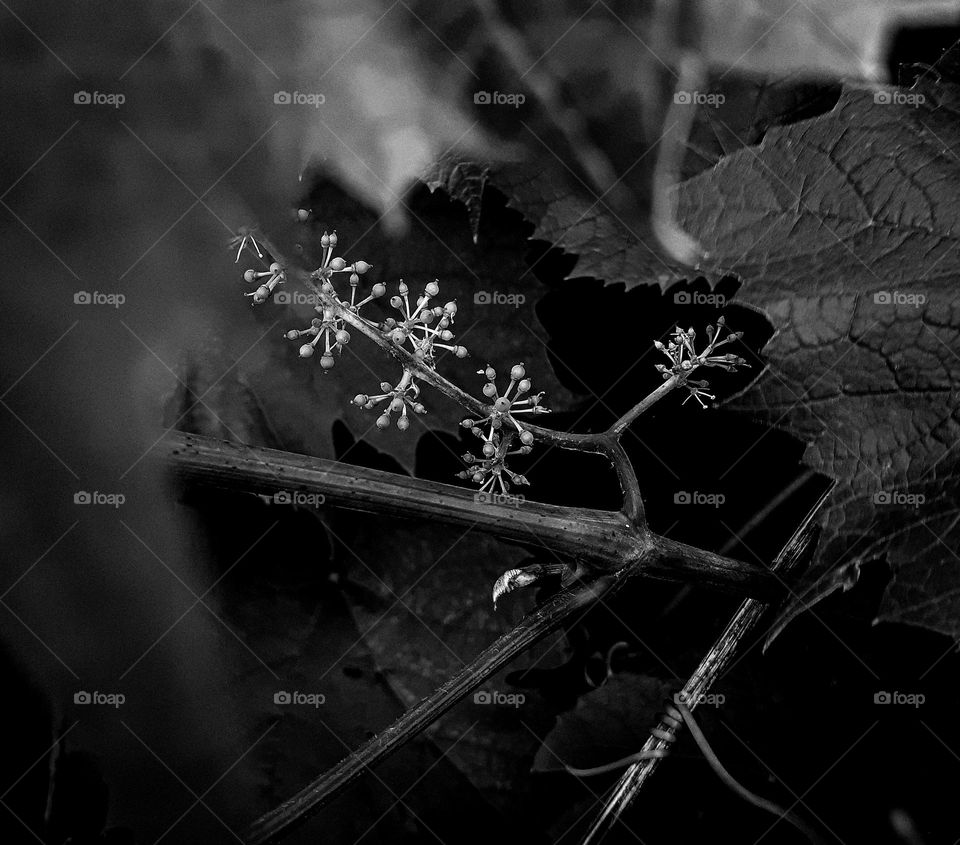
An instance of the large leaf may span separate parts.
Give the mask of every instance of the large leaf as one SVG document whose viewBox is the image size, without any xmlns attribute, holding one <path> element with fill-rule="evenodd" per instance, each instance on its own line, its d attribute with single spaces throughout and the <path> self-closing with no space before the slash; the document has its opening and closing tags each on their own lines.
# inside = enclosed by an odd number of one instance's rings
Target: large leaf
<svg viewBox="0 0 960 845">
<path fill-rule="evenodd" d="M 806 463 L 839 482 L 822 517 L 824 534 L 818 559 L 781 622 L 838 587 L 853 584 L 863 562 L 885 557 L 894 572 L 880 610 L 880 619 L 918 624 L 955 636 L 960 635 L 960 561 L 957 557 L 957 458 L 953 447 L 960 433 L 955 399 L 960 388 L 960 316 L 956 310 L 958 203 L 958 89 L 951 85 L 882 92 L 846 87 L 833 110 L 819 117 L 767 130 L 759 147 L 745 146 L 678 188 L 680 222 L 710 253 L 700 270 L 711 282 L 733 273 L 745 284 L 737 299 L 765 310 L 777 330 L 764 352 L 769 365 L 758 381 L 732 405 L 807 441 Z M 569 229 L 582 207 L 560 196 L 533 202 L 525 200 L 541 236 L 581 253 L 575 272 L 593 273 L 609 282 L 669 284 L 681 269 L 649 268 L 642 245 L 618 236 L 616 220 L 600 210 Z"/>
<path fill-rule="evenodd" d="M 821 110 L 834 94 L 829 80 L 855 78 L 876 81 L 886 79 L 885 61 L 896 27 L 953 22 L 960 14 L 960 4 L 869 0 L 836 2 L 755 4 L 737 0 L 715 0 L 683 5 L 669 0 L 652 5 L 571 3 L 545 4 L 478 3 L 483 15 L 446 15 L 447 28 L 437 27 L 441 39 L 454 53 L 460 49 L 464 19 L 474 24 L 469 45 L 485 39 L 500 61 L 474 66 L 473 89 L 521 94 L 527 101 L 519 106 L 488 104 L 474 109 L 475 118 L 510 143 L 485 155 L 496 163 L 471 183 L 464 166 L 426 177 L 432 186 L 454 180 L 453 192 L 467 200 L 473 216 L 478 212 L 474 197 L 488 176 L 535 226 L 534 235 L 580 257 L 574 273 L 632 285 L 652 276 L 666 288 L 685 272 L 684 262 L 696 260 L 696 249 L 682 249 L 683 237 L 661 241 L 662 228 L 651 224 L 654 175 L 660 156 L 676 142 L 689 150 L 679 174 L 714 164 L 716 155 L 759 140 L 767 126 Z M 674 104 L 676 96 L 702 95 L 722 91 L 720 107 L 699 109 L 689 135 L 679 128 L 688 115 Z M 692 54 L 706 71 L 687 76 L 680 69 Z M 463 77 L 463 65 L 448 58 L 453 75 Z M 509 25 L 492 9 L 507 6 Z M 428 22 L 430 11 L 417 9 Z"/>
<path fill-rule="evenodd" d="M 654 157 L 628 175 L 624 172 L 644 147 L 632 152 L 615 133 L 594 133 L 590 123 L 601 116 L 647 113 L 648 146 L 661 135 L 657 120 L 672 92 L 675 69 L 691 44 L 709 67 L 764 74 L 797 72 L 816 77 L 882 79 L 891 34 L 899 25 L 950 23 L 960 12 L 958 0 L 821 0 L 799 3 L 782 0 L 758 4 L 740 0 L 708 0 L 690 5 L 673 0 L 652 4 L 569 2 L 389 3 L 384 0 L 354 0 L 348 3 L 317 3 L 292 10 L 280 25 L 264 31 L 259 4 L 248 4 L 230 22 L 262 58 L 253 75 L 267 104 L 278 88 L 325 95 L 321 107 L 275 105 L 272 114 L 284 124 L 275 140 L 285 147 L 297 146 L 305 158 L 319 160 L 351 190 L 396 222 L 405 215 L 400 199 L 408 182 L 451 145 L 468 152 L 490 154 L 492 132 L 521 142 L 528 160 L 539 161 L 553 149 L 599 191 L 611 191 L 609 199 L 620 214 L 640 213 L 630 226 L 640 232 L 648 197 L 626 189 L 646 183 Z M 530 101 L 517 117 L 506 118 L 503 108 L 473 105 L 473 93 L 482 89 L 526 93 Z M 565 110 L 570 97 L 581 114 Z M 621 186 L 615 172 L 629 177 Z"/>
<path fill-rule="evenodd" d="M 830 114 L 769 133 L 760 149 L 747 149 L 725 159 L 716 169 L 685 184 L 680 192 L 683 220 L 711 249 L 711 276 L 735 271 L 746 283 L 741 299 L 765 308 L 778 330 L 765 351 L 770 365 L 758 382 L 734 404 L 807 440 L 806 463 L 840 482 L 823 517 L 825 534 L 806 600 L 817 598 L 854 579 L 861 563 L 884 555 L 894 572 L 880 611 L 880 618 L 919 624 L 956 636 L 960 631 L 960 564 L 953 550 L 956 546 L 958 461 L 953 449 L 960 432 L 955 401 L 960 380 L 960 319 L 954 302 L 960 263 L 956 252 L 960 208 L 955 189 L 960 173 L 957 156 L 959 92 L 955 86 L 898 92 L 900 98 L 924 98 L 923 103 L 879 103 L 872 92 L 848 88 Z"/>
</svg>

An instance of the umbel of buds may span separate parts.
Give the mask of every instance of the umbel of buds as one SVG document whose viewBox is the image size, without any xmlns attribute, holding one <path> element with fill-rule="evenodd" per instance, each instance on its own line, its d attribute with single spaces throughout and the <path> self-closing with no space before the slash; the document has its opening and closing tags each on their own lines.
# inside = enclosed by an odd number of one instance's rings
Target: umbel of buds
<svg viewBox="0 0 960 845">
<path fill-rule="evenodd" d="M 369 396 L 365 394 L 359 394 L 351 401 L 362 409 L 371 409 L 382 403 L 386 403 L 385 408 L 376 422 L 378 428 L 384 429 L 390 426 L 392 413 L 399 413 L 395 424 L 400 431 L 406 431 L 409 427 L 408 409 L 417 414 L 426 414 L 426 408 L 419 401 L 420 388 L 416 383 L 412 371 L 405 368 L 402 377 L 396 386 L 391 386 L 389 382 L 382 382 L 380 386 L 383 392 L 379 395 Z"/>
<path fill-rule="evenodd" d="M 441 290 L 437 281 L 427 283 L 420 295 L 412 299 L 410 287 L 401 279 L 397 294 L 390 298 L 390 305 L 399 314 L 379 322 L 369 319 L 360 312 L 365 305 L 386 295 L 387 289 L 383 283 L 375 283 L 366 297 L 358 293 L 360 278 L 372 268 L 365 260 L 350 262 L 334 254 L 339 239 L 334 231 L 321 236 L 322 264 L 310 276 L 321 301 L 314 308 L 315 315 L 307 327 L 286 331 L 286 339 L 301 342 L 299 353 L 302 358 L 313 358 L 319 350 L 320 365 L 324 371 L 334 368 L 338 356 L 351 339 L 349 324 L 358 320 L 366 326 L 379 332 L 383 339 L 403 349 L 423 367 L 436 369 L 436 356 L 443 351 L 462 359 L 468 355 L 466 347 L 452 343 L 455 337 L 452 329 L 457 311 L 456 302 L 449 301 L 442 305 L 432 304 Z M 427 411 L 419 400 L 420 388 L 416 381 L 414 366 L 405 366 L 397 385 L 381 382 L 381 393 L 375 395 L 359 394 L 352 400 L 359 408 L 370 409 L 382 404 L 386 407 L 376 421 L 380 429 L 388 427 L 395 413 L 397 429 L 404 431 L 409 428 L 409 413 L 423 414 Z M 266 302 L 286 277 L 281 264 L 274 262 L 266 273 L 248 269 L 243 275 L 248 284 L 261 283 L 250 295 L 255 306 Z M 344 274 L 348 276 L 349 297 L 340 295 L 334 280 Z M 259 250 L 251 233 L 245 233 L 230 243 L 235 247 L 239 239 L 241 251 L 248 240 Z M 309 219 L 309 210 L 299 209 L 296 217 L 301 223 Z"/>
<path fill-rule="evenodd" d="M 430 301 L 439 295 L 439 285 L 437 281 L 428 283 L 412 307 L 410 301 L 409 286 L 401 279 L 398 286 L 398 294 L 390 298 L 390 306 L 400 313 L 401 319 L 388 317 L 379 328 L 398 346 L 403 347 L 409 344 L 409 351 L 428 366 L 434 367 L 435 349 L 441 349 L 451 352 L 458 358 L 465 358 L 468 353 L 465 347 L 449 344 L 455 337 L 450 327 L 454 322 L 457 309 L 456 303 L 451 301 L 442 306 L 430 306 Z"/>
<path fill-rule="evenodd" d="M 252 297 L 252 305 L 263 304 L 274 292 L 276 287 L 285 282 L 285 272 L 279 263 L 272 262 L 268 271 L 258 272 L 253 269 L 245 270 L 244 279 L 250 285 L 262 281 L 255 291 L 244 295 Z"/>
<path fill-rule="evenodd" d="M 731 353 L 714 355 L 716 348 L 743 338 L 743 332 L 728 333 L 726 337 L 720 339 L 721 332 L 726 325 L 722 315 L 717 322 L 717 327 L 710 325 L 706 326 L 707 346 L 699 354 L 695 348 L 696 331 L 692 328 L 685 331 L 677 327 L 666 345 L 658 340 L 654 342 L 655 347 L 669 359 L 669 365 L 657 364 L 656 367 L 664 379 L 677 378 L 690 392 L 681 404 L 685 404 L 692 396 L 704 408 L 708 407 L 702 398 L 714 400 L 715 396 L 708 392 L 709 384 L 706 380 L 694 380 L 689 378 L 698 367 L 718 367 L 731 372 L 750 365 L 741 357 Z"/>
<path fill-rule="evenodd" d="M 386 293 L 386 285 L 376 283 L 367 297 L 358 301 L 357 294 L 360 278 L 372 266 L 363 260 L 349 264 L 342 258 L 332 256 L 337 243 L 337 235 L 325 233 L 321 239 L 323 254 L 322 264 L 312 275 L 332 301 L 330 304 L 317 304 L 314 309 L 317 315 L 305 329 L 291 329 L 284 336 L 289 340 L 308 340 L 299 347 L 299 355 L 304 358 L 313 357 L 319 347 L 321 352 L 320 363 L 324 371 L 332 368 L 335 363 L 334 353 L 342 353 L 343 348 L 350 340 L 350 334 L 346 327 L 341 308 L 357 314 L 362 306 Z M 278 285 L 285 283 L 285 275 L 280 263 L 273 262 L 269 271 L 261 273 L 249 268 L 244 274 L 244 279 L 251 284 L 268 277 L 253 293 L 247 295 L 252 296 L 254 306 L 268 301 Z M 350 297 L 348 302 L 339 299 L 332 281 L 335 274 L 349 274 Z"/>
<path fill-rule="evenodd" d="M 360 277 L 370 269 L 371 265 L 361 260 L 349 264 L 342 257 L 333 257 L 333 251 L 337 244 L 337 235 L 324 233 L 320 240 L 323 253 L 322 265 L 311 275 L 330 300 L 317 305 L 313 308 L 319 316 L 313 318 L 310 325 L 306 329 L 288 331 L 285 336 L 288 340 L 300 340 L 306 337 L 311 339 L 299 347 L 299 355 L 304 358 L 312 358 L 319 346 L 321 350 L 320 365 L 325 370 L 331 369 L 335 363 L 334 353 L 342 354 L 343 349 L 351 338 L 342 312 L 347 311 L 359 316 L 361 307 L 386 294 L 386 286 L 381 283 L 374 284 L 366 297 L 358 300 Z M 333 281 L 335 274 L 349 274 L 350 300 L 342 300 L 338 294 Z"/>
<path fill-rule="evenodd" d="M 430 306 L 431 301 L 439 295 L 439 285 L 436 281 L 428 283 L 421 294 L 411 303 L 409 286 L 401 280 L 398 286 L 398 294 L 391 297 L 390 304 L 400 315 L 400 319 L 389 317 L 375 327 L 397 347 L 403 348 L 427 368 L 435 369 L 437 350 L 444 350 L 461 359 L 469 354 L 464 346 L 450 344 L 455 335 L 451 329 L 457 312 L 456 302 L 451 301 L 442 306 Z M 381 393 L 377 395 L 357 394 L 352 402 L 363 409 L 370 409 L 385 402 L 385 408 L 377 420 L 377 426 L 383 430 L 391 424 L 391 414 L 397 414 L 396 425 L 402 432 L 409 428 L 408 410 L 418 414 L 426 413 L 426 409 L 419 401 L 420 389 L 412 368 L 404 367 L 401 379 L 394 387 L 387 382 L 381 383 Z"/>
<path fill-rule="evenodd" d="M 550 412 L 542 404 L 542 393 L 531 394 L 531 381 L 527 378 L 523 364 L 517 364 L 510 370 L 510 382 L 501 396 L 496 385 L 497 372 L 489 366 L 477 372 L 488 380 L 481 391 L 490 402 L 487 415 L 479 420 L 469 418 L 462 421 L 461 425 L 483 441 L 481 457 L 468 453 L 462 457 L 468 468 L 459 473 L 459 477 L 481 485 L 481 492 L 492 491 L 508 492 L 511 484 L 529 484 L 528 480 L 522 475 L 513 472 L 505 465 L 509 456 L 530 454 L 534 440 L 533 432 L 523 426 L 515 417 L 522 414 L 540 414 Z M 519 438 L 520 448 L 509 450 L 515 437 Z"/>
</svg>

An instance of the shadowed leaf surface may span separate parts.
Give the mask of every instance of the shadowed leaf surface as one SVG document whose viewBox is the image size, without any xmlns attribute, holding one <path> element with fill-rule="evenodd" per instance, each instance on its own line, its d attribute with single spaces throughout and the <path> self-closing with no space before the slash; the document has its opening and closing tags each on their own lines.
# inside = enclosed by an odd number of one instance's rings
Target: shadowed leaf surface
<svg viewBox="0 0 960 845">
<path fill-rule="evenodd" d="M 946 86 L 897 93 L 925 99 L 921 104 L 876 102 L 871 91 L 846 89 L 834 110 L 821 117 L 769 132 L 759 149 L 747 148 L 723 160 L 715 169 L 684 184 L 680 190 L 682 220 L 711 250 L 711 278 L 733 271 L 745 281 L 739 299 L 765 309 L 777 331 L 764 351 L 769 366 L 756 383 L 732 404 L 807 441 L 806 463 L 840 482 L 823 514 L 824 534 L 818 559 L 787 614 L 855 579 L 861 563 L 885 556 L 894 573 L 880 610 L 880 619 L 920 624 L 954 636 L 960 633 L 960 561 L 957 557 L 957 457 L 954 447 L 960 434 L 957 397 L 960 386 L 960 307 L 957 303 L 959 203 L 954 187 L 960 177 L 957 88 Z"/>
<path fill-rule="evenodd" d="M 602 686 L 581 696 L 574 709 L 561 715 L 552 731 L 546 736 L 534 759 L 533 768 L 535 772 L 565 771 L 567 765 L 576 768 L 590 768 L 604 765 L 639 751 L 648 738 L 650 729 L 656 725 L 658 713 L 662 712 L 664 702 L 676 687 L 674 682 L 666 682 L 653 676 L 623 672 L 612 675 Z"/>
<path fill-rule="evenodd" d="M 514 625 L 522 610 L 534 606 L 534 591 L 524 591 L 494 611 L 489 593 L 494 580 L 506 569 L 521 565 L 528 556 L 520 550 L 474 531 L 383 521 L 389 524 L 390 545 L 386 551 L 373 532 L 354 537 L 341 560 L 351 580 L 365 589 L 367 600 L 350 599 L 354 618 L 384 677 L 406 707 L 413 706 Z M 527 774 L 537 741 L 535 732 L 551 717 L 545 702 L 537 693 L 512 687 L 505 679 L 506 673 L 532 667 L 551 668 L 564 656 L 563 637 L 555 634 L 492 678 L 480 690 L 490 693 L 490 701 L 473 695 L 428 728 L 427 734 L 493 805 L 504 811 L 516 811 L 518 794 L 529 788 Z"/>
</svg>

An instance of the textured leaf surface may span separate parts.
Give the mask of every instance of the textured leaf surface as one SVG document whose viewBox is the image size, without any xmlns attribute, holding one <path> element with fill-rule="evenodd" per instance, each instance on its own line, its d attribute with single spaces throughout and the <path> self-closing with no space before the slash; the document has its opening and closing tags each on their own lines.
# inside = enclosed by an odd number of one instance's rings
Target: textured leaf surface
<svg viewBox="0 0 960 845">
<path fill-rule="evenodd" d="M 816 118 L 768 129 L 759 146 L 745 146 L 679 187 L 679 221 L 709 252 L 699 271 L 713 282 L 730 273 L 745 283 L 737 300 L 763 308 L 777 330 L 764 352 L 770 367 L 733 405 L 808 442 L 805 463 L 839 482 L 823 515 L 824 534 L 817 562 L 781 622 L 840 586 L 850 586 L 863 562 L 885 557 L 895 573 L 880 609 L 880 619 L 918 624 L 955 636 L 960 635 L 960 575 L 956 443 L 960 433 L 960 307 L 957 303 L 960 169 L 957 88 L 943 86 L 898 91 L 901 102 L 886 102 L 873 91 L 846 87 L 833 110 Z M 606 212 L 585 212 L 574 198 L 550 192 L 550 181 L 499 182 L 538 224 L 535 235 L 580 254 L 574 273 L 595 275 L 609 282 L 669 284 L 674 277 L 649 262 L 650 253 Z"/>
<path fill-rule="evenodd" d="M 499 133 L 505 126 L 496 109 L 470 110 L 473 92 L 496 87 L 506 92 L 535 90 L 549 116 L 533 121 L 534 138 L 512 121 L 533 162 L 547 154 L 542 142 L 565 158 L 565 138 L 573 165 L 599 176 L 605 168 L 591 168 L 592 151 L 577 149 L 573 139 L 590 137 L 556 107 L 565 105 L 557 89 L 574 98 L 586 122 L 614 108 L 660 110 L 665 91 L 653 80 L 677 66 L 682 51 L 680 14 L 707 66 L 760 74 L 797 72 L 818 77 L 884 79 L 884 58 L 893 32 L 898 26 L 952 23 L 960 11 L 958 0 L 823 0 L 801 3 L 779 0 L 759 4 L 738 0 L 709 0 L 689 6 L 670 0 L 651 8 L 627 3 L 598 4 L 580 0 L 565 3 L 391 4 L 383 0 L 355 0 L 349 3 L 317 3 L 295 16 L 268 47 L 261 27 L 255 41 L 273 75 L 260 74 L 265 98 L 284 86 L 325 95 L 321 108 L 276 106 L 276 116 L 286 124 L 277 137 L 281 144 L 299 144 L 306 158 L 320 160 L 353 191 L 398 223 L 405 213 L 399 201 L 408 183 L 449 147 L 486 154 L 492 149 L 486 130 Z M 598 144 L 600 154 L 622 173 L 634 159 L 621 160 L 618 139 Z M 490 16 L 494 8 L 513 25 L 512 32 Z M 515 64 L 513 78 L 490 68 Z M 259 8 L 245 23 L 255 27 Z M 596 60 L 598 48 L 603 50 L 603 68 Z M 599 180 L 594 188 L 616 188 Z M 544 124 L 560 132 L 543 133 Z"/>
<path fill-rule="evenodd" d="M 483 14 L 477 21 L 477 39 L 487 39 L 499 63 L 476 65 L 474 78 L 463 78 L 475 88 L 523 93 L 527 101 L 518 107 L 484 104 L 472 110 L 478 121 L 509 143 L 485 153 L 496 162 L 485 174 L 535 226 L 534 236 L 579 256 L 573 275 L 594 277 L 629 286 L 654 278 L 665 288 L 688 273 L 661 243 L 650 222 L 653 175 L 662 140 L 678 118 L 666 113 L 680 84 L 679 63 L 691 46 L 714 77 L 699 84 L 712 93 L 721 83 L 727 100 L 717 109 L 699 108 L 680 175 L 689 176 L 743 145 L 756 143 L 768 126 L 822 110 L 837 93 L 828 80 L 843 78 L 882 80 L 892 35 L 897 27 L 952 22 L 960 12 L 957 2 L 924 3 L 913 0 L 845 0 L 841 2 L 752 4 L 737 0 L 711 0 L 683 8 L 683 26 L 679 26 L 680 4 L 665 1 L 653 9 L 625 4 L 519 4 L 509 12 L 510 25 L 500 25 Z M 426 177 L 431 187 L 452 178 L 452 190 L 470 207 L 472 220 L 478 210 L 476 185 L 470 185 L 463 164 Z M 434 28 L 454 51 L 460 46 L 453 29 Z M 688 30 L 690 42 L 681 43 L 680 29 Z M 429 21 L 429 10 L 417 9 Z M 462 77 L 462 65 L 451 70 Z"/>
<path fill-rule="evenodd" d="M 960 177 L 957 88 L 923 89 L 927 101 L 917 106 L 876 103 L 872 92 L 847 89 L 831 114 L 770 132 L 758 149 L 744 149 L 681 188 L 682 219 L 711 250 L 711 276 L 733 271 L 746 282 L 740 298 L 764 308 L 778 330 L 764 352 L 770 365 L 757 382 L 733 404 L 807 441 L 806 463 L 840 482 L 823 516 L 825 532 L 805 598 L 813 600 L 854 579 L 861 563 L 885 555 L 894 573 L 879 613 L 882 619 L 921 624 L 954 636 L 960 634 L 960 561 L 957 557 L 957 440 L 960 435 L 960 308 L 958 301 L 960 206 L 955 188 Z"/>
<path fill-rule="evenodd" d="M 407 708 L 427 696 L 499 636 L 510 630 L 524 610 L 532 608 L 535 597 L 532 592 L 493 610 L 489 592 L 494 581 L 504 570 L 519 565 L 527 556 L 523 551 L 473 531 L 390 522 L 390 546 L 386 552 L 374 533 L 355 538 L 343 562 L 351 580 L 364 588 L 370 599 L 352 602 L 354 617 L 382 673 Z M 546 718 L 544 701 L 534 693 L 527 692 L 521 703 L 484 703 L 471 697 L 433 724 L 426 732 L 493 805 L 506 809 L 516 806 L 517 796 L 526 786 L 526 773 L 537 741 L 531 727 Z M 547 669 L 563 657 L 561 634 L 534 648 L 484 685 L 482 690 L 507 696 L 523 691 L 512 688 L 504 679 L 506 672 L 536 666 Z"/>
<path fill-rule="evenodd" d="M 687 151 L 680 176 L 687 179 L 717 164 L 723 156 L 732 154 L 745 146 L 759 144 L 768 129 L 816 116 L 834 107 L 841 90 L 840 84 L 810 81 L 796 74 L 782 78 L 721 76 L 718 86 L 724 97 L 723 102 L 714 107 L 698 108 L 686 145 Z"/>
</svg>

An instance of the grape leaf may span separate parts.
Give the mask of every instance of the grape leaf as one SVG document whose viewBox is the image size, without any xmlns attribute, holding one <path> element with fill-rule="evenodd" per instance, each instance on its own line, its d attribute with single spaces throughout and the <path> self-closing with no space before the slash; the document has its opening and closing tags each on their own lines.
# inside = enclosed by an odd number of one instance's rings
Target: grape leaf
<svg viewBox="0 0 960 845">
<path fill-rule="evenodd" d="M 662 110 L 670 93 L 656 81 L 692 46 L 681 36 L 686 33 L 707 66 L 762 74 L 800 72 L 818 77 L 884 79 L 884 59 L 892 32 L 901 25 L 951 23 L 960 11 L 958 0 L 819 0 L 797 4 L 782 0 L 759 4 L 738 0 L 711 0 L 691 6 L 674 1 L 657 4 L 655 12 L 629 4 L 593 4 L 580 0 L 559 4 L 503 2 L 453 4 L 365 2 L 314 4 L 265 33 L 257 8 L 242 24 L 257 31 L 257 45 L 273 75 L 258 74 L 261 96 L 268 97 L 284 86 L 325 95 L 317 108 L 276 105 L 275 112 L 286 124 L 279 144 L 300 146 L 305 158 L 322 160 L 331 174 L 398 225 L 405 213 L 399 199 L 409 182 L 451 145 L 472 154 L 492 153 L 491 134 L 505 128 L 496 108 L 468 109 L 473 92 L 497 86 L 504 92 L 533 90 L 547 114 L 527 123 L 550 149 L 569 150 L 576 167 L 596 177 L 594 189 L 616 191 L 619 186 L 601 181 L 612 168 L 591 163 L 605 157 L 622 175 L 635 157 L 624 162 L 615 135 L 592 150 L 576 146 L 596 139 L 563 110 L 563 97 L 573 97 L 585 123 L 619 104 L 618 114 L 630 114 L 636 105 L 654 114 Z M 531 161 L 542 159 L 546 150 L 513 120 Z M 659 136 L 656 119 L 648 125 L 650 143 Z M 641 213 L 647 200 L 640 192 L 623 191 L 638 198 Z M 646 183 L 646 166 L 632 173 Z M 595 60 L 602 44 L 603 66 Z"/>
<path fill-rule="evenodd" d="M 816 116 L 832 108 L 839 97 L 841 86 L 837 84 L 806 80 L 803 76 L 794 75 L 774 78 L 732 75 L 719 78 L 711 89 L 723 94 L 723 100 L 714 107 L 698 109 L 686 143 L 687 153 L 684 159 L 680 177 L 685 180 L 718 163 L 721 158 L 745 146 L 759 144 L 768 129 Z"/>
<path fill-rule="evenodd" d="M 483 534 L 446 527 L 387 521 L 380 531 L 359 533 L 350 539 L 349 550 L 341 559 L 349 579 L 376 600 L 351 600 L 353 615 L 383 674 L 404 705 L 410 708 L 441 685 L 486 646 L 511 629 L 522 612 L 511 601 L 495 612 L 490 597 L 491 584 L 506 569 L 522 565 L 527 556 L 524 551 Z M 520 666 L 550 668 L 563 654 L 563 634 L 558 632 L 493 677 L 481 689 L 491 694 L 490 702 L 473 696 L 432 724 L 425 732 L 491 803 L 507 813 L 515 810 L 537 740 L 526 726 L 544 720 L 545 704 L 539 696 L 513 689 L 503 677 Z M 516 600 L 528 611 L 535 603 L 535 595 L 522 595 Z M 506 698 L 521 692 L 519 699 Z M 385 549 L 384 536 L 391 538 Z"/>
<path fill-rule="evenodd" d="M 805 463 L 839 482 L 821 516 L 824 532 L 818 557 L 780 623 L 837 588 L 852 585 L 863 562 L 885 558 L 894 572 L 879 611 L 879 619 L 917 624 L 954 636 L 960 635 L 957 485 L 958 469 L 954 446 L 960 434 L 956 397 L 960 386 L 960 310 L 956 304 L 958 215 L 960 207 L 954 188 L 960 178 L 957 86 L 944 85 L 889 92 L 846 87 L 832 112 L 768 131 L 759 147 L 745 146 L 678 188 L 678 220 L 710 253 L 699 271 L 712 282 L 732 273 L 744 282 L 737 300 L 762 308 L 777 330 L 764 351 L 769 365 L 758 380 L 731 404 L 808 442 Z M 666 275 L 643 260 L 640 246 L 617 236 L 614 219 L 600 213 L 564 235 L 570 249 L 584 252 L 576 268 L 613 282 L 666 284 Z M 564 197 L 543 197 L 539 204 L 526 201 L 538 223 L 538 236 L 557 239 L 572 218 Z"/>
<path fill-rule="evenodd" d="M 477 243 L 478 239 L 483 194 L 490 171 L 490 167 L 467 160 L 461 160 L 459 156 L 449 153 L 436 161 L 420 177 L 432 194 L 439 189 L 444 190 L 451 199 L 462 203 L 466 206 L 474 242 Z"/>
<path fill-rule="evenodd" d="M 706 67 L 717 72 L 702 94 L 723 82 L 726 99 L 718 109 L 699 109 L 690 137 L 677 139 L 689 147 L 681 175 L 714 163 L 716 153 L 758 141 L 765 127 L 792 112 L 794 119 L 824 107 L 837 92 L 827 80 L 840 78 L 883 79 L 891 32 L 898 26 L 949 21 L 960 9 L 956 3 L 927 4 L 886 0 L 846 0 L 842 3 L 752 4 L 737 0 L 709 0 L 683 9 L 675 2 L 658 3 L 655 15 L 646 8 L 575 3 L 552 5 L 547 15 L 539 4 L 508 4 L 510 25 L 499 19 L 492 3 L 483 3 L 476 29 L 503 61 L 477 67 L 476 88 L 525 93 L 526 102 L 515 108 L 488 102 L 474 111 L 478 120 L 510 144 L 487 150 L 493 166 L 482 171 L 535 226 L 534 236 L 580 256 L 574 273 L 632 285 L 653 276 L 666 288 L 686 275 L 678 260 L 696 253 L 663 244 L 650 220 L 654 169 L 677 117 L 666 113 L 678 91 L 680 59 L 693 50 Z M 475 216 L 479 192 L 465 178 L 461 167 L 426 176 L 431 187 L 451 177 Z M 462 37 L 452 25 L 435 27 L 441 40 L 456 52 Z M 418 13 L 430 22 L 429 11 L 418 6 Z M 596 62 L 597 49 L 603 49 L 604 62 Z M 460 153 L 457 164 L 470 157 Z"/>
<path fill-rule="evenodd" d="M 569 173 L 552 161 L 500 163 L 481 163 L 450 152 L 421 174 L 421 179 L 431 191 L 441 188 L 467 207 L 475 237 L 478 230 L 483 191 L 488 183 L 506 196 L 509 206 L 521 212 L 535 226 L 531 238 L 549 243 L 577 256 L 577 262 L 569 276 L 600 278 L 611 284 L 622 283 L 629 289 L 652 275 L 666 288 L 685 276 L 688 270 L 671 262 L 660 250 L 655 235 L 645 227 L 631 226 L 614 212 L 607 203 L 588 198 L 571 185 Z M 795 76 L 783 79 L 729 78 L 719 88 L 725 100 L 715 109 L 698 109 L 686 148 L 682 174 L 690 178 L 741 147 L 758 143 L 770 127 L 789 123 L 829 110 L 840 95 L 839 85 L 811 82 Z"/>
<path fill-rule="evenodd" d="M 953 636 L 960 634 L 960 560 L 956 555 L 958 465 L 954 447 L 960 434 L 956 397 L 960 384 L 960 312 L 955 301 L 958 275 L 958 163 L 960 88 L 949 85 L 899 92 L 903 102 L 885 102 L 872 92 L 847 88 L 830 114 L 768 133 L 762 145 L 725 158 L 716 169 L 684 184 L 680 191 L 681 217 L 712 253 L 710 277 L 734 271 L 746 284 L 739 298 L 766 310 L 777 330 L 765 351 L 769 365 L 757 382 L 731 404 L 806 440 L 805 463 L 839 482 L 822 517 L 824 534 L 817 560 L 782 619 L 856 579 L 861 563 L 885 556 L 893 572 L 878 618 L 922 625 Z"/>
</svg>

